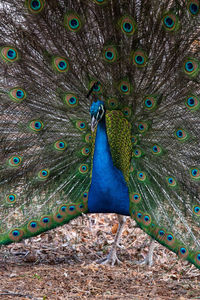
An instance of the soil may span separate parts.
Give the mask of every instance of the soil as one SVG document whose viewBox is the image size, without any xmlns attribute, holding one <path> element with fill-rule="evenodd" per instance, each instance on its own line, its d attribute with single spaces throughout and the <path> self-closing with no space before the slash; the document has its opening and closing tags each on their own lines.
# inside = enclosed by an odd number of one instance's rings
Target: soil
<svg viewBox="0 0 200 300">
<path fill-rule="evenodd" d="M 113 266 L 97 264 L 96 261 L 108 254 L 114 240 L 118 225 L 117 216 L 109 214 L 107 215 L 91 215 L 80 218 L 64 226 L 23 242 L 2 247 L 0 253 L 0 299 L 4 300 L 13 299 L 53 300 L 95 299 L 132 299 L 136 300 L 145 299 L 155 300 L 166 299 L 200 299 L 200 271 L 188 263 L 177 259 L 176 255 L 170 252 L 162 246 L 157 244 L 154 253 L 154 265 L 150 267 L 146 265 L 137 264 L 146 256 L 150 242 L 150 238 L 138 228 L 132 220 L 128 219 L 121 240 L 121 246 L 118 250 L 118 257 L 121 261 L 120 265 Z"/>
</svg>

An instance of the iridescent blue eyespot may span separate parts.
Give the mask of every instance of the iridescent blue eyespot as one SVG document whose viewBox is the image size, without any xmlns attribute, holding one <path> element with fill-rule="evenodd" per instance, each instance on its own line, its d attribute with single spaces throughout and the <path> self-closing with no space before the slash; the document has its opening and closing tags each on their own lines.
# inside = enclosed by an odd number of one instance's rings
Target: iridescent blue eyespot
<svg viewBox="0 0 200 300">
<path fill-rule="evenodd" d="M 127 92 L 128 91 L 128 87 L 125 85 L 123 85 L 122 84 L 121 89 L 123 92 Z"/>
<path fill-rule="evenodd" d="M 46 227 L 50 228 L 51 222 L 51 220 L 49 216 L 43 216 L 44 217 L 41 217 L 40 221 L 40 225 L 44 228 L 48 228 Z"/>
<path fill-rule="evenodd" d="M 175 179 L 176 178 L 170 177 L 166 177 L 168 185 L 173 188 L 174 187 L 178 186 L 177 185 L 177 183 Z"/>
<path fill-rule="evenodd" d="M 75 19 L 71 19 L 69 22 L 71 28 L 76 29 L 79 25 L 79 24 L 78 20 L 74 18 Z"/>
<path fill-rule="evenodd" d="M 196 253 L 195 257 L 195 261 L 198 266 L 200 266 L 200 253 Z"/>
<path fill-rule="evenodd" d="M 146 173 L 142 171 L 138 171 L 140 172 L 137 172 L 137 177 L 139 181 L 144 182 L 146 179 Z"/>
<path fill-rule="evenodd" d="M 110 51 L 106 51 L 106 55 L 105 53 L 107 59 L 112 60 L 114 56 L 114 54 Z"/>
<path fill-rule="evenodd" d="M 200 178 L 200 171 L 199 167 L 192 167 L 192 169 L 191 167 L 189 171 L 192 178 L 192 179 L 197 180 L 199 180 Z"/>
<path fill-rule="evenodd" d="M 62 212 L 65 212 L 66 210 L 66 206 L 62 206 L 61 209 Z"/>
<path fill-rule="evenodd" d="M 67 59 L 63 57 L 53 57 L 52 64 L 54 68 L 57 72 L 62 73 L 67 72 L 69 69 L 69 63 Z"/>
<path fill-rule="evenodd" d="M 196 205 L 194 206 L 193 207 L 193 212 L 195 215 L 200 216 L 200 206 Z"/>
<path fill-rule="evenodd" d="M 21 89 L 23 88 L 16 87 L 14 88 L 12 88 L 9 93 L 10 98 L 14 101 L 18 103 L 25 99 L 27 95 L 26 94 L 25 90 Z"/>
<path fill-rule="evenodd" d="M 141 219 L 142 218 L 142 214 L 140 213 L 138 213 L 137 216 L 137 218 Z"/>
<path fill-rule="evenodd" d="M 184 247 L 180 248 L 181 255 L 182 253 L 184 255 L 186 252 L 186 248 L 182 248 Z"/>
<path fill-rule="evenodd" d="M 72 12 L 68 12 L 64 17 L 64 25 L 68 31 L 76 33 L 82 28 L 82 23 L 81 18 L 77 14 Z"/>
<path fill-rule="evenodd" d="M 24 96 L 24 92 L 21 90 L 17 90 L 16 94 L 17 98 L 22 99 Z"/>
<path fill-rule="evenodd" d="M 191 5 L 190 3 L 190 8 L 189 8 L 191 13 L 194 15 L 198 13 L 198 6 L 196 4 L 192 3 Z"/>
<path fill-rule="evenodd" d="M 9 62 L 11 63 L 16 62 L 19 58 L 19 54 L 17 49 L 11 46 L 2 46 L 4 47 L 0 47 L 0 56 L 5 62 Z"/>
<path fill-rule="evenodd" d="M 35 228 L 37 227 L 37 223 L 35 222 L 31 222 L 30 225 L 30 227 Z"/>
<path fill-rule="evenodd" d="M 164 22 L 166 26 L 166 27 L 171 28 L 174 26 L 174 22 L 172 18 L 168 16 L 164 18 Z"/>
<path fill-rule="evenodd" d="M 20 235 L 20 232 L 18 230 L 14 230 L 12 233 L 14 237 L 15 236 L 16 237 Z"/>
<path fill-rule="evenodd" d="M 13 241 L 17 242 L 22 239 L 24 232 L 20 229 L 16 229 L 18 228 L 11 230 L 9 234 L 9 238 Z"/>
<path fill-rule="evenodd" d="M 177 15 L 171 12 L 169 12 L 165 14 L 162 19 L 163 26 L 165 30 L 171 32 L 175 31 L 179 29 L 179 19 Z"/>
<path fill-rule="evenodd" d="M 191 62 L 186 62 L 185 64 L 185 68 L 188 72 L 192 72 L 194 69 L 193 63 Z"/>
<path fill-rule="evenodd" d="M 59 146 L 61 149 L 65 147 L 65 146 L 64 142 L 59 142 Z"/>
<path fill-rule="evenodd" d="M 40 13 L 44 7 L 45 1 L 46 0 L 25 0 L 25 3 L 31 13 L 36 14 Z"/>
<path fill-rule="evenodd" d="M 139 203 L 141 201 L 141 197 L 139 193 L 134 193 L 130 195 L 130 200 L 135 203 Z"/>
<path fill-rule="evenodd" d="M 31 3 L 31 8 L 34 10 L 39 10 L 41 6 L 41 4 L 39 0 L 32 0 Z"/>
<path fill-rule="evenodd" d="M 170 233 L 167 237 L 168 242 L 169 241 L 172 241 L 174 238 Z"/>
<path fill-rule="evenodd" d="M 49 177 L 50 173 L 50 170 L 48 169 L 44 169 L 40 170 L 38 174 L 38 178 L 41 180 L 45 180 Z"/>
<path fill-rule="evenodd" d="M 135 20 L 130 16 L 126 15 L 122 17 L 121 17 L 118 23 L 120 27 L 122 32 L 127 36 L 130 36 L 134 34 L 136 30 L 137 26 Z"/>
<path fill-rule="evenodd" d="M 145 214 L 143 218 L 143 223 L 145 226 L 149 226 L 151 223 L 151 216 L 147 214 Z"/>
<path fill-rule="evenodd" d="M 116 61 L 118 57 L 118 53 L 116 48 L 114 46 L 110 45 L 111 46 L 105 46 L 103 50 L 103 59 L 107 62 L 111 63 Z"/>
<path fill-rule="evenodd" d="M 162 148 L 161 147 L 157 145 L 153 145 L 152 149 L 152 153 L 155 155 L 161 155 L 162 153 Z"/>
<path fill-rule="evenodd" d="M 187 97 L 185 103 L 186 107 L 192 111 L 198 110 L 200 106 L 200 102 L 199 98 L 195 95 L 191 95 Z"/>
<path fill-rule="evenodd" d="M 193 176 L 196 176 L 198 172 L 198 170 L 196 169 L 192 169 L 191 173 L 192 173 Z"/>
<path fill-rule="evenodd" d="M 178 129 L 175 133 L 175 137 L 180 141 L 182 142 L 186 141 L 189 137 L 187 132 L 186 131 L 182 129 Z"/>
<path fill-rule="evenodd" d="M 194 98 L 193 97 L 189 97 L 187 101 L 188 105 L 190 106 L 194 106 L 195 102 Z"/>
<path fill-rule="evenodd" d="M 75 104 L 76 102 L 76 101 L 75 97 L 71 97 L 69 100 L 70 105 L 71 104 Z"/>
<path fill-rule="evenodd" d="M 96 84 L 95 86 L 94 84 L 93 91 L 98 92 L 100 91 L 100 86 Z"/>
<path fill-rule="evenodd" d="M 10 157 L 8 161 L 10 166 L 13 167 L 18 167 L 22 162 L 22 157 L 20 156 L 13 156 L 11 157 Z"/>
<path fill-rule="evenodd" d="M 139 124 L 139 130 L 142 130 L 140 131 L 144 130 L 144 125 L 143 124 Z"/>
<path fill-rule="evenodd" d="M 37 122 L 39 121 L 35 122 L 35 127 L 36 129 L 40 129 L 42 126 L 41 122 Z"/>
<path fill-rule="evenodd" d="M 7 196 L 6 195 L 6 200 L 8 204 L 12 204 L 16 202 L 16 200 L 17 196 L 15 194 L 11 194 Z"/>
<path fill-rule="evenodd" d="M 188 1 L 187 7 L 190 13 L 194 16 L 196 16 L 199 12 L 199 4 L 200 6 L 199 0 L 190 0 L 192 1 Z"/>
<path fill-rule="evenodd" d="M 166 233 L 162 230 L 159 230 L 158 234 L 160 235 L 158 236 L 164 236 L 165 234 Z"/>
<path fill-rule="evenodd" d="M 88 171 L 88 165 L 86 164 L 81 164 L 79 168 L 79 172 L 82 174 L 86 174 Z"/>
<path fill-rule="evenodd" d="M 49 218 L 45 217 L 44 219 L 43 217 L 43 221 L 42 219 L 43 223 L 49 223 Z"/>
<path fill-rule="evenodd" d="M 126 33 L 130 33 L 133 29 L 133 27 L 131 23 L 126 22 L 123 24 L 123 28 Z"/>
<path fill-rule="evenodd" d="M 153 152 L 157 153 L 158 151 L 158 147 L 157 146 L 153 146 L 152 151 L 153 149 Z"/>
<path fill-rule="evenodd" d="M 144 58 L 142 56 L 138 55 L 136 57 L 135 55 L 135 60 L 137 64 L 143 64 L 144 62 Z"/>
<path fill-rule="evenodd" d="M 35 121 L 31 121 L 29 124 L 29 128 L 35 132 L 39 132 L 43 129 L 44 125 L 42 121 L 38 120 L 33 120 Z"/>
<path fill-rule="evenodd" d="M 187 76 L 194 77 L 196 77 L 199 72 L 200 68 L 200 64 L 198 60 L 195 58 L 189 57 L 185 59 L 183 65 L 185 74 L 187 74 Z"/>
<path fill-rule="evenodd" d="M 153 105 L 151 100 L 150 99 L 146 99 L 145 102 L 146 107 L 150 108 L 151 106 L 152 108 L 152 104 Z"/>
<path fill-rule="evenodd" d="M 17 57 L 17 54 L 15 50 L 13 49 L 9 49 L 7 53 L 7 58 L 13 60 Z"/>
<path fill-rule="evenodd" d="M 77 121 L 76 123 L 76 127 L 81 131 L 82 131 L 86 130 L 87 126 L 85 122 L 81 121 Z"/>
<path fill-rule="evenodd" d="M 183 137 L 183 133 L 182 130 L 178 130 L 176 133 L 176 134 L 179 138 Z"/>
<path fill-rule="evenodd" d="M 61 70 L 65 70 L 67 66 L 66 62 L 64 61 L 60 61 L 58 65 L 59 69 Z"/>
<path fill-rule="evenodd" d="M 75 206 L 69 206 L 69 210 L 72 211 L 74 211 L 75 210 Z"/>
<path fill-rule="evenodd" d="M 84 203 L 87 202 L 88 198 L 88 192 L 84 192 L 82 195 L 82 200 Z"/>
</svg>

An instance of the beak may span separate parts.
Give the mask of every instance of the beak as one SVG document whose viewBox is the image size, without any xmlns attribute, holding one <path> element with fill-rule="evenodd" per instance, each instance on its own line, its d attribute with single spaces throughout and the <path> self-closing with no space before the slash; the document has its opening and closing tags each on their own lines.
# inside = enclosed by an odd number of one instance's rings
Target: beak
<svg viewBox="0 0 200 300">
<path fill-rule="evenodd" d="M 93 116 L 91 120 L 91 129 L 93 133 L 98 122 L 94 116 Z"/>
</svg>

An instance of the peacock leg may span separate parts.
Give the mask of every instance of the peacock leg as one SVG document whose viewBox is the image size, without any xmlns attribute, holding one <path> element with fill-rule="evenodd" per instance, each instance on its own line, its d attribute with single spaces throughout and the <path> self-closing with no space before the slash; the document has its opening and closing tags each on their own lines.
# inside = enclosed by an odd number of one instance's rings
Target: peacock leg
<svg viewBox="0 0 200 300">
<path fill-rule="evenodd" d="M 119 246 L 119 242 L 121 237 L 121 235 L 123 231 L 126 220 L 126 217 L 121 215 L 116 215 L 118 216 L 119 224 L 117 232 L 111 249 L 107 257 L 101 259 L 96 262 L 104 265 L 106 264 L 114 266 L 115 264 L 119 264 L 122 262 L 118 259 L 117 254 L 117 247 Z"/>
<path fill-rule="evenodd" d="M 151 240 L 148 253 L 144 259 L 145 260 L 142 260 L 134 263 L 141 265 L 147 265 L 151 267 L 153 264 L 153 252 L 156 246 L 155 240 L 153 239 L 151 239 Z"/>
</svg>

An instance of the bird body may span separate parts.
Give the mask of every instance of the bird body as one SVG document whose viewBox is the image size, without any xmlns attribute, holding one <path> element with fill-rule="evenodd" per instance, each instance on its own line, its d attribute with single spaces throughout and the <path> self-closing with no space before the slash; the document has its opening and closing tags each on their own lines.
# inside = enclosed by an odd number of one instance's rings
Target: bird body
<svg viewBox="0 0 200 300">
<path fill-rule="evenodd" d="M 114 213 L 125 215 L 130 215 L 129 210 L 129 196 L 127 184 L 125 181 L 122 171 L 115 166 L 114 166 L 107 134 L 106 130 L 106 126 L 105 115 L 102 120 L 98 123 L 95 141 L 95 146 L 93 160 L 92 177 L 91 184 L 88 197 L 88 206 L 89 212 Z M 121 152 L 122 156 L 124 154 Z"/>
<path fill-rule="evenodd" d="M 134 219 L 141 228 L 154 239 L 178 255 L 182 259 L 186 259 L 200 269 L 200 199 L 199 195 L 200 173 L 200 94 L 199 90 L 200 66 L 199 36 L 200 20 L 199 15 L 200 5 L 199 0 L 174 0 L 170 1 L 142 0 L 71 0 L 67 1 L 59 0 L 2 0 L 0 6 L 0 104 L 1 108 L 0 139 L 1 143 L 0 162 L 0 244 L 7 244 L 31 237 L 66 223 L 84 213 L 97 212 L 105 213 L 111 212 L 129 216 Z"/>
</svg>

